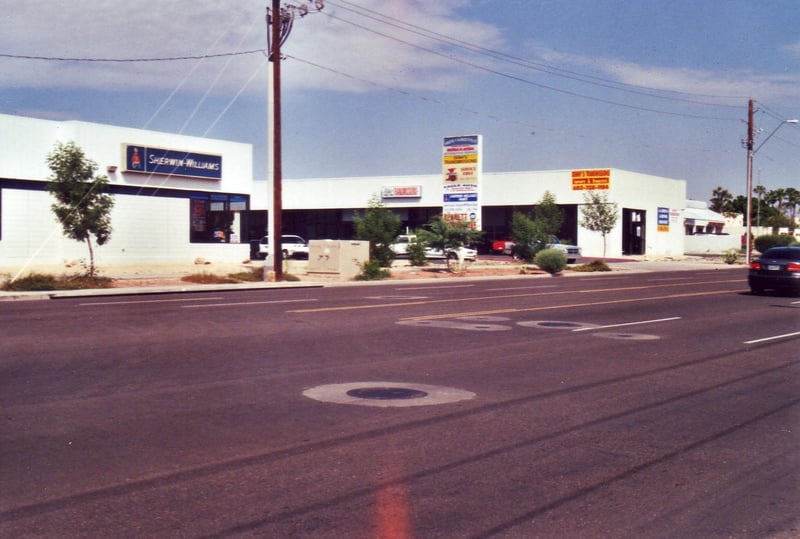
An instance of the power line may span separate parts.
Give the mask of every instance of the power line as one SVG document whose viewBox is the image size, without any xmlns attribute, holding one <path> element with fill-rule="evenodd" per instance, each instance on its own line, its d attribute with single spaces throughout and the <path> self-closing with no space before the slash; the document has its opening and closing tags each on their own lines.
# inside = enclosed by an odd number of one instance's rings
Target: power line
<svg viewBox="0 0 800 539">
<path fill-rule="evenodd" d="M 401 89 L 370 80 L 307 60 L 293 55 L 284 55 L 284 57 L 339 76 L 397 93 L 406 97 L 417 99 L 424 102 L 456 109 L 477 116 L 482 116 L 498 122 L 515 125 L 534 130 L 531 134 L 539 133 L 540 131 L 583 139 L 590 139 L 602 142 L 607 144 L 614 143 L 615 139 L 584 134 L 575 135 L 563 130 L 546 127 L 533 123 L 485 113 L 459 105 L 455 105 L 439 99 L 420 95 Z M 675 147 L 673 151 L 709 153 L 716 150 L 694 146 L 688 147 Z M 635 143 L 637 147 L 652 149 L 652 144 Z"/>
<path fill-rule="evenodd" d="M 245 51 L 216 53 L 212 54 L 164 57 L 142 58 L 103 58 L 81 57 L 63 57 L 9 54 L 5 53 L 0 53 L 0 57 L 14 59 L 65 62 L 78 62 L 87 63 L 91 62 L 104 63 L 130 63 L 199 60 L 223 57 L 239 56 L 255 54 L 262 54 L 266 53 L 266 49 L 254 49 Z"/>
<path fill-rule="evenodd" d="M 472 62 L 454 57 L 433 49 L 427 48 L 389 35 L 348 20 L 326 13 L 327 16 L 366 31 L 383 37 L 446 59 L 452 62 L 458 63 L 505 78 L 540 88 L 571 96 L 639 111 L 687 118 L 707 120 L 739 121 L 739 118 L 729 118 L 681 113 L 650 108 L 592 96 L 569 90 L 563 89 L 532 81 L 523 77 L 507 73 Z"/>
<path fill-rule="evenodd" d="M 522 58 L 457 39 L 380 13 L 344 0 L 339 1 L 358 8 L 358 10 L 341 5 L 337 6 L 342 9 L 384 24 L 447 44 L 459 47 L 520 66 L 564 78 L 620 91 L 638 94 L 658 99 L 663 99 L 711 106 L 739 108 L 739 105 L 711 103 L 684 98 L 655 94 L 650 92 L 659 92 L 701 98 L 726 99 L 747 99 L 748 96 L 728 96 L 694 93 L 662 89 L 626 83 L 574 71 L 568 70 L 551 65 Z M 336 1 L 328 3 L 338 5 Z M 368 15 L 364 12 L 370 13 L 377 16 Z"/>
</svg>

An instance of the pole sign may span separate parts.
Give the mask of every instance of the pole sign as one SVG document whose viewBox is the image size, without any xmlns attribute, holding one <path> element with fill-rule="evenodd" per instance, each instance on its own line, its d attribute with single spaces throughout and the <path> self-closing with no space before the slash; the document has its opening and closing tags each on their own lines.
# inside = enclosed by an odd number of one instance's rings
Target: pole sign
<svg viewBox="0 0 800 539">
<path fill-rule="evenodd" d="M 123 161 L 125 165 L 125 172 L 132 172 L 152 174 L 158 174 L 206 179 L 221 180 L 222 174 L 222 155 L 204 154 L 180 150 L 157 148 L 128 144 L 123 144 Z"/>
<path fill-rule="evenodd" d="M 443 218 L 447 221 L 458 221 L 467 222 L 474 229 L 481 230 L 481 210 L 479 192 L 482 163 L 481 153 L 482 135 L 449 136 L 443 139 Z"/>
</svg>

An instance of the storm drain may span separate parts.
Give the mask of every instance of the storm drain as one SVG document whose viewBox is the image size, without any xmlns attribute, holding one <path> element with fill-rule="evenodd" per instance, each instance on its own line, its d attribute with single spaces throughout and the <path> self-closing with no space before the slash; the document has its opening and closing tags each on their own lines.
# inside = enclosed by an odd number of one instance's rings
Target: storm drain
<svg viewBox="0 0 800 539">
<path fill-rule="evenodd" d="M 314 387 L 303 392 L 304 396 L 318 401 L 341 404 L 348 404 L 379 407 L 400 407 L 421 406 L 452 403 L 475 398 L 475 393 L 455 388 L 421 384 L 378 381 L 323 385 Z"/>
</svg>

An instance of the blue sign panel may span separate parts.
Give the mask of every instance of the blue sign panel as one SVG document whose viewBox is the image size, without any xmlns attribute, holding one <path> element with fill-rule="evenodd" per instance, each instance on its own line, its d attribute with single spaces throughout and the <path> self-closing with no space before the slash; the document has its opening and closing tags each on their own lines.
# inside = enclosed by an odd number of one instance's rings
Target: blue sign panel
<svg viewBox="0 0 800 539">
<path fill-rule="evenodd" d="M 479 135 L 468 135 L 466 136 L 445 137 L 443 140 L 443 147 L 457 146 L 461 146 L 465 145 L 470 146 L 477 146 L 479 141 Z"/>
<path fill-rule="evenodd" d="M 670 221 L 670 213 L 669 208 L 658 207 L 657 213 L 658 225 L 669 225 Z"/>
<path fill-rule="evenodd" d="M 444 194 L 444 202 L 477 202 L 478 198 L 478 193 L 459 193 L 455 194 Z"/>
<path fill-rule="evenodd" d="M 190 177 L 220 180 L 222 175 L 222 155 L 203 154 L 178 150 L 174 150 L 133 145 L 125 145 L 125 171 Z"/>
</svg>

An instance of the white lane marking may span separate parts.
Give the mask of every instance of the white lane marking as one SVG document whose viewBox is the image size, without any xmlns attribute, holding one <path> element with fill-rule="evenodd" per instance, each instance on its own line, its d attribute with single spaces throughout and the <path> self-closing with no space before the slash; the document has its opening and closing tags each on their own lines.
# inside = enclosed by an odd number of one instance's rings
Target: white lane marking
<svg viewBox="0 0 800 539">
<path fill-rule="evenodd" d="M 786 334 L 767 337 L 748 341 L 744 341 L 744 344 L 754 344 L 764 342 L 797 336 L 800 336 L 800 332 L 790 333 Z"/>
<path fill-rule="evenodd" d="M 626 323 L 606 325 L 599 326 L 593 327 L 583 327 L 571 330 L 575 332 L 594 330 L 612 328 L 646 324 L 663 322 L 677 320 L 682 317 L 671 317 L 668 318 L 640 321 Z"/>
<path fill-rule="evenodd" d="M 396 288 L 395 290 L 402 292 L 402 291 L 417 290 L 436 290 L 445 289 L 464 288 L 473 287 L 476 285 L 470 284 L 466 285 L 456 285 L 440 286 L 430 285 L 422 287 L 410 287 Z"/>
<path fill-rule="evenodd" d="M 555 288 L 557 285 L 539 285 L 537 286 L 514 287 L 494 288 L 490 289 L 486 289 L 487 292 L 496 291 L 501 291 L 524 290 L 538 289 L 551 288 Z"/>
<path fill-rule="evenodd" d="M 166 299 L 154 300 L 137 300 L 115 301 L 85 303 L 81 303 L 80 306 L 112 305 L 136 304 L 159 303 L 179 302 L 202 301 L 220 300 L 223 297 L 196 297 L 194 298 Z"/>
<path fill-rule="evenodd" d="M 311 302 L 319 301 L 316 299 L 299 299 L 297 300 L 280 300 L 262 301 L 240 302 L 210 304 L 196 305 L 185 305 L 181 308 L 202 308 L 217 307 L 238 306 L 253 305 L 276 304 L 292 303 Z"/>
</svg>

